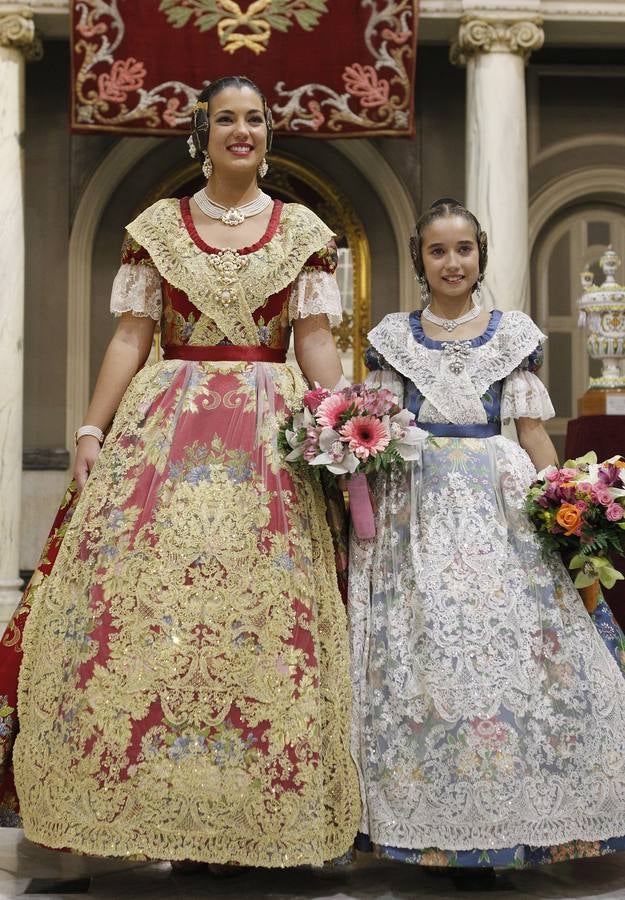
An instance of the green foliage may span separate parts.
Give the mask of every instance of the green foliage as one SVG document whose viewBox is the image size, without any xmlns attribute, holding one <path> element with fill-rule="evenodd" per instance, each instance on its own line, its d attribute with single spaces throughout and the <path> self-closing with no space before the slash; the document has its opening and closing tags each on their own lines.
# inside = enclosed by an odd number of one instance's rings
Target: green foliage
<svg viewBox="0 0 625 900">
<path fill-rule="evenodd" d="M 176 28 L 184 28 L 192 19 L 194 24 L 202 33 L 211 30 L 218 26 L 221 21 L 230 20 L 230 27 L 226 30 L 226 34 L 234 33 L 239 27 L 256 30 L 261 22 L 265 22 L 276 31 L 284 33 L 291 27 L 294 21 L 304 30 L 310 31 L 318 24 L 322 15 L 328 12 L 327 0 L 274 0 L 269 7 L 255 14 L 248 20 L 236 20 L 237 13 L 226 10 L 219 0 L 160 0 L 159 11 L 165 13 L 169 24 Z M 239 3 L 240 14 L 245 17 L 247 11 Z"/>
</svg>

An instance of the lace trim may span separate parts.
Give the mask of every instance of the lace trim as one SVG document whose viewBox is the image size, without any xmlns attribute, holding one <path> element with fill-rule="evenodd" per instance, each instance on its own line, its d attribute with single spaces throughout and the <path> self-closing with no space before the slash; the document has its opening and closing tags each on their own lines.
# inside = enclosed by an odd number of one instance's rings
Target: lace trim
<svg viewBox="0 0 625 900">
<path fill-rule="evenodd" d="M 113 282 L 110 304 L 110 312 L 117 317 L 129 312 L 138 317 L 149 317 L 156 321 L 160 320 L 162 308 L 161 278 L 157 270 L 153 266 L 125 263 L 120 266 Z"/>
<path fill-rule="evenodd" d="M 427 348 L 414 340 L 407 313 L 388 314 L 368 335 L 370 342 L 396 370 L 414 383 L 442 419 L 459 424 L 464 424 L 484 421 L 485 413 L 480 399 L 490 385 L 505 378 L 546 338 L 528 316 L 518 311 L 504 312 L 494 336 L 481 346 L 469 348 L 462 360 L 462 370 L 454 372 L 450 365 L 450 357 L 444 350 Z"/>
<path fill-rule="evenodd" d="M 312 212 L 299 204 L 285 204 L 276 233 L 260 250 L 243 255 L 231 250 L 212 254 L 202 252 L 193 241 L 183 222 L 179 200 L 166 198 L 151 206 L 126 227 L 128 231 L 149 253 L 160 274 L 173 286 L 185 292 L 191 302 L 203 313 L 214 321 L 225 337 L 235 344 L 258 345 L 259 337 L 252 313 L 269 298 L 292 283 L 311 254 L 325 246 L 332 236 L 331 230 Z"/>
<path fill-rule="evenodd" d="M 537 376 L 528 370 L 517 369 L 504 380 L 501 404 L 501 417 L 503 422 L 507 424 L 511 419 L 517 419 L 523 417 L 545 420 L 555 416 L 555 411 L 546 388 Z"/>
<path fill-rule="evenodd" d="M 321 314 L 326 314 L 332 326 L 340 325 L 343 315 L 340 294 L 335 276 L 326 272 L 317 270 L 308 272 L 302 272 L 297 278 L 293 286 L 289 302 L 289 321 Z"/>
<path fill-rule="evenodd" d="M 376 514 L 376 539 L 360 543 L 353 535 L 350 547 L 349 604 L 353 697 L 352 751 L 359 764 L 364 805 L 363 829 L 377 842 L 407 848 L 440 847 L 448 850 L 509 847 L 519 843 L 542 846 L 577 840 L 599 840 L 622 834 L 625 823 L 625 681 L 585 610 L 566 570 L 557 556 L 544 557 L 523 509 L 524 496 L 536 472 L 524 450 L 503 437 L 481 441 L 435 439 L 423 448 L 422 458 L 407 470 L 371 478 Z"/>
</svg>

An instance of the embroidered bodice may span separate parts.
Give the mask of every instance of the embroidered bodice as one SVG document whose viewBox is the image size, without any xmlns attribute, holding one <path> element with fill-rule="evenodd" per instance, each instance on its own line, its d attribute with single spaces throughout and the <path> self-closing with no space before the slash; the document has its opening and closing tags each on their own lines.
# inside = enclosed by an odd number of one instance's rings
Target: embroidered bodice
<svg viewBox="0 0 625 900">
<path fill-rule="evenodd" d="M 238 250 L 222 250 L 210 246 L 203 241 L 193 223 L 188 198 L 161 201 L 148 209 L 129 225 L 123 247 L 121 265 L 113 286 L 110 310 L 117 315 L 127 312 L 161 321 L 161 345 L 196 345 L 239 344 L 281 349 L 288 348 L 292 319 L 323 313 L 329 316 L 331 324 L 338 324 L 342 317 L 340 297 L 334 276 L 337 263 L 337 251 L 331 232 L 311 211 L 302 206 L 276 201 L 266 233 L 254 245 Z"/>
<path fill-rule="evenodd" d="M 402 379 L 404 405 L 414 412 L 421 426 L 437 433 L 437 425 L 450 424 L 464 427 L 464 436 L 471 436 L 471 428 L 476 427 L 475 436 L 499 433 L 501 422 L 522 417 L 547 418 L 555 414 L 545 388 L 535 374 L 543 363 L 542 343 L 546 338 L 528 316 L 521 312 L 493 310 L 487 328 L 481 335 L 469 340 L 435 340 L 427 337 L 422 328 L 420 312 L 389 314 L 369 335 L 371 346 L 367 352 L 366 363 L 371 370 L 394 369 Z"/>
</svg>

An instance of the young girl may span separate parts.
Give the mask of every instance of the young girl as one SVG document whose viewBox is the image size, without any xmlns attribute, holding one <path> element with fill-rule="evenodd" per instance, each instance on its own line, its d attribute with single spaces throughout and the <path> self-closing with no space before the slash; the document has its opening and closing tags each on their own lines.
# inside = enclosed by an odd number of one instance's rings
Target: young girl
<svg viewBox="0 0 625 900">
<path fill-rule="evenodd" d="M 522 508 L 526 491 L 536 472 L 557 459 L 541 421 L 555 414 L 546 391 L 537 377 L 544 335 L 523 312 L 483 311 L 477 302 L 487 260 L 487 239 L 475 217 L 455 200 L 440 200 L 420 219 L 411 242 L 413 260 L 427 305 L 420 312 L 389 314 L 370 334 L 369 381 L 391 388 L 415 414 L 423 434 L 421 459 L 406 472 L 373 481 L 378 536 L 370 543 L 352 538 L 349 600 L 352 634 L 354 705 L 353 751 L 359 765 L 364 812 L 361 828 L 383 856 L 424 865 L 514 866 L 603 853 L 624 846 L 625 822 L 625 680 L 616 660 L 617 642 L 623 638 L 603 601 L 592 620 L 559 557 L 546 560 Z M 520 446 L 501 436 L 501 421 L 515 420 Z"/>
<path fill-rule="evenodd" d="M 246 78 L 225 78 L 212 83 L 198 98 L 190 144 L 208 182 L 192 198 L 159 200 L 130 224 L 111 303 L 121 322 L 106 354 L 84 425 L 78 431 L 75 476 L 82 493 L 62 510 L 26 600 L 3 645 L 3 659 L 21 649 L 19 629 L 31 606 L 24 636 L 18 708 L 20 729 L 14 752 L 15 780 L 26 837 L 49 846 L 96 854 L 267 866 L 318 865 L 349 850 L 357 828 L 359 801 L 356 773 L 349 752 L 349 682 L 346 616 L 337 585 L 332 544 L 321 490 L 282 461 L 274 439 L 281 419 L 300 402 L 307 385 L 299 371 L 284 363 L 292 327 L 299 366 L 306 378 L 332 388 L 342 375 L 329 326 L 342 311 L 334 274 L 336 254 L 330 230 L 308 208 L 274 201 L 258 187 L 271 141 L 271 117 L 261 91 Z M 159 319 L 165 359 L 143 368 Z M 3 762 L 8 766 L 11 745 L 5 741 Z"/>
</svg>

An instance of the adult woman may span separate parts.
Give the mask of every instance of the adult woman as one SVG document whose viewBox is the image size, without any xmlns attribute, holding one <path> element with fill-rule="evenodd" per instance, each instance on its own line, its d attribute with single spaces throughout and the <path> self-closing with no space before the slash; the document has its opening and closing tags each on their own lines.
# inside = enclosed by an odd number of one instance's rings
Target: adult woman
<svg viewBox="0 0 625 900">
<path fill-rule="evenodd" d="M 391 387 L 414 413 L 423 432 L 422 457 L 409 471 L 376 481 L 377 537 L 372 543 L 353 541 L 350 568 L 350 620 L 353 631 L 354 751 L 359 763 L 364 810 L 362 829 L 385 856 L 426 865 L 513 866 L 623 849 L 625 829 L 625 681 L 616 659 L 620 635 L 604 602 L 598 609 L 596 629 L 559 558 L 545 560 L 523 510 L 524 495 L 537 469 L 555 462 L 555 451 L 540 421 L 554 414 L 548 395 L 536 375 L 544 336 L 523 312 L 482 311 L 473 299 L 485 272 L 487 239 L 475 217 L 455 200 L 441 200 L 422 217 L 411 242 L 414 264 L 429 305 L 421 312 L 388 315 L 371 333 L 368 360 L 372 382 Z M 501 420 L 515 419 L 521 448 L 500 435 Z"/>
<path fill-rule="evenodd" d="M 306 378 L 332 387 L 342 376 L 327 319 L 341 314 L 334 278 L 335 253 L 329 229 L 306 208 L 271 201 L 256 185 L 271 141 L 271 118 L 260 90 L 246 78 L 224 78 L 204 89 L 195 110 L 191 148 L 202 155 L 207 185 L 191 199 L 159 201 L 130 223 L 111 303 L 121 325 L 109 346 L 79 440 L 74 474 L 82 493 L 62 541 L 55 564 L 39 589 L 26 626 L 19 696 L 20 731 L 14 749 L 15 778 L 26 836 L 49 846 L 109 855 L 140 853 L 151 857 L 266 866 L 317 864 L 346 852 L 354 836 L 358 802 L 348 749 L 349 711 L 345 619 L 335 577 L 332 545 L 318 488 L 283 467 L 274 438 L 285 409 L 299 402 L 305 386 L 302 377 L 284 363 L 292 323 L 298 360 Z M 144 369 L 155 323 L 160 317 L 165 360 Z M 101 450 L 100 436 L 113 420 Z"/>
</svg>

